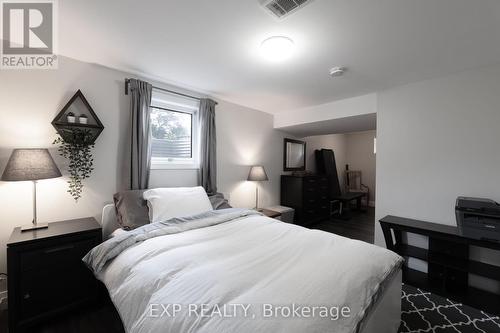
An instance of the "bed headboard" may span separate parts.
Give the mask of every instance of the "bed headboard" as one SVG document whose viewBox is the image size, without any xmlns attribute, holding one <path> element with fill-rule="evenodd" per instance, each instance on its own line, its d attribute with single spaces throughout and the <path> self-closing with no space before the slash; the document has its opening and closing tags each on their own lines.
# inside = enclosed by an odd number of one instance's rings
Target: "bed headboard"
<svg viewBox="0 0 500 333">
<path fill-rule="evenodd" d="M 107 240 L 113 232 L 117 229 L 121 229 L 121 226 L 118 224 L 117 219 L 115 205 L 113 204 L 108 204 L 104 206 L 102 211 L 101 226 L 102 226 L 103 240 Z M 208 197 L 212 205 L 213 209 L 220 209 L 231 208 L 228 202 L 224 197 L 223 193 L 217 193 Z"/>
<path fill-rule="evenodd" d="M 102 215 L 101 224 L 103 232 L 103 240 L 107 240 L 110 236 L 115 230 L 120 228 L 120 226 L 117 221 L 116 213 L 114 204 L 108 204 L 103 207 Z"/>
</svg>

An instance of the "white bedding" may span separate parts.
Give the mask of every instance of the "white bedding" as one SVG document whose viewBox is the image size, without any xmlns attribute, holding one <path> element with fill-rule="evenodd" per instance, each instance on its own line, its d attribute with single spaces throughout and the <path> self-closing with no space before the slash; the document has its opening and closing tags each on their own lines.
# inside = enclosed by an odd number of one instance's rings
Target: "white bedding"
<svg viewBox="0 0 500 333">
<path fill-rule="evenodd" d="M 147 202 L 150 220 L 153 223 L 167 220 L 176 217 L 194 215 L 212 210 L 212 206 L 204 188 L 200 186 L 195 187 L 160 188 L 146 190 L 143 194 L 143 197 Z"/>
<path fill-rule="evenodd" d="M 107 265 L 98 276 L 104 282 L 128 332 L 356 332 L 365 312 L 376 299 L 380 287 L 400 266 L 401 258 L 388 250 L 362 242 L 315 230 L 311 230 L 277 221 L 263 216 L 251 216 L 229 222 L 150 239 L 126 249 Z M 315 315 L 309 317 L 289 315 L 279 311 L 277 316 L 265 317 L 281 306 L 293 310 L 293 304 L 310 310 L 317 309 Z M 340 311 L 342 307 L 349 307 L 351 315 L 334 320 L 336 308 Z M 331 311 L 325 316 L 319 314 L 319 309 L 327 308 Z M 174 307 L 180 310 L 173 315 Z M 215 315 L 208 315 L 215 310 Z"/>
</svg>

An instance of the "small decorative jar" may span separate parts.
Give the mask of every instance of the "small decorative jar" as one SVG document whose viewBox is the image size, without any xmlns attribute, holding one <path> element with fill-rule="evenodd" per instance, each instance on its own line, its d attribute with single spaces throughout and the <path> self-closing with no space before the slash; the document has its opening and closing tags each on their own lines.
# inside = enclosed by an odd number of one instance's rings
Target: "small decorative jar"
<svg viewBox="0 0 500 333">
<path fill-rule="evenodd" d="M 75 115 L 73 114 L 75 113 L 69 112 L 67 115 L 67 122 L 70 123 L 75 123 L 76 119 Z"/>
<path fill-rule="evenodd" d="M 85 114 L 81 114 L 79 117 L 79 123 L 82 124 L 86 124 L 88 123 L 88 119 L 86 115 Z"/>
</svg>

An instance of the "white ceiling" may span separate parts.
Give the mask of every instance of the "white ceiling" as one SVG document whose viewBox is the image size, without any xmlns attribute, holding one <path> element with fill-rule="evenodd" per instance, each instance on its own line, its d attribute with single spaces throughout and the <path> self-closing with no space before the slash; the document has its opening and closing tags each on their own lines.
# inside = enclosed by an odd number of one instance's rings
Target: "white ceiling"
<svg viewBox="0 0 500 333">
<path fill-rule="evenodd" d="M 315 0 L 305 7 L 281 21 L 276 20 L 259 7 L 259 0 L 64 0 L 59 2 L 59 15 L 60 53 L 66 56 L 115 68 L 144 74 L 166 82 L 207 93 L 229 101 L 271 113 L 300 108 L 367 93 L 414 81 L 441 76 L 463 70 L 500 62 L 500 0 Z M 268 63 L 260 57 L 258 50 L 261 40 L 276 34 L 285 34 L 295 41 L 297 51 L 291 59 L 281 64 Z M 328 71 L 331 66 L 345 66 L 349 69 L 344 77 L 335 79 L 329 78 Z"/>
</svg>

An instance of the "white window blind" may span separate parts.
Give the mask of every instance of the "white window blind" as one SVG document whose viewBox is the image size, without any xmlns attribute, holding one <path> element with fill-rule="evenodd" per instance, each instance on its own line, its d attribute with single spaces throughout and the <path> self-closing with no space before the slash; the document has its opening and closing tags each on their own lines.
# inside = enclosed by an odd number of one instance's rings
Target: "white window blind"
<svg viewBox="0 0 500 333">
<path fill-rule="evenodd" d="M 199 102 L 198 100 L 154 90 L 152 98 L 151 109 L 152 154 L 152 167 L 155 169 L 184 168 L 198 168 L 199 143 L 198 140 L 199 134 L 198 118 Z"/>
</svg>

